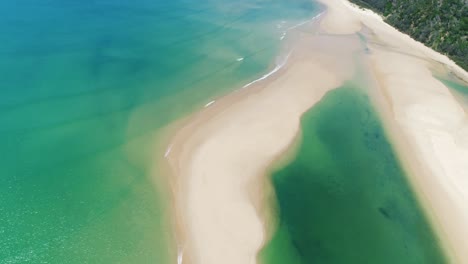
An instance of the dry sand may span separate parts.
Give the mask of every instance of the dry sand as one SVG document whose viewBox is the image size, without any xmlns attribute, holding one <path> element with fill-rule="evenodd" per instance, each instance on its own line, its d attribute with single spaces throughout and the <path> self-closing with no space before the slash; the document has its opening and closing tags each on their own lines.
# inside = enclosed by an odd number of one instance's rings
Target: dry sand
<svg viewBox="0 0 468 264">
<path fill-rule="evenodd" d="M 287 64 L 273 75 L 225 97 L 208 103 L 204 109 L 190 118 L 172 139 L 166 155 L 176 178 L 176 205 L 178 212 L 179 226 L 183 234 L 179 263 L 208 264 L 252 264 L 256 262 L 256 256 L 265 239 L 265 227 L 258 211 L 248 191 L 247 186 L 263 175 L 265 168 L 292 143 L 299 130 L 300 116 L 322 98 L 327 91 L 337 87 L 352 76 L 356 52 L 362 49 L 357 36 L 352 34 L 362 29 L 363 24 L 370 29 L 368 63 L 371 67 L 377 89 L 371 91 L 398 152 L 409 172 L 413 183 L 454 260 L 458 263 L 468 263 L 468 247 L 462 240 L 468 237 L 468 118 L 446 87 L 432 76 L 429 68 L 435 61 L 445 64 L 459 76 L 467 76 L 465 72 L 445 57 L 429 49 L 383 23 L 379 17 L 371 12 L 359 10 L 346 2 L 338 0 L 320 0 L 330 8 L 321 23 L 321 29 L 337 36 L 327 36 L 302 33 L 299 41 Z"/>
<path fill-rule="evenodd" d="M 358 37 L 320 37 L 309 35 L 301 37 L 301 42 L 290 56 L 287 65 L 267 80 L 263 80 L 237 92 L 209 104 L 207 108 L 194 116 L 172 141 L 171 149 L 167 157 L 180 180 L 179 189 L 176 190 L 179 196 L 179 216 L 185 234 L 184 251 L 184 263 L 209 264 L 226 263 L 224 264 L 256 263 L 256 256 L 265 240 L 265 228 L 246 187 L 264 173 L 265 168 L 292 143 L 299 130 L 301 115 L 322 98 L 327 91 L 340 86 L 343 81 L 350 78 L 353 73 L 353 52 L 361 49 Z"/>
<path fill-rule="evenodd" d="M 384 23 L 380 17 L 370 11 L 360 9 L 346 1 L 338 0 L 321 0 L 330 10 L 321 25 L 328 32 L 337 34 L 352 33 L 360 28 L 355 26 L 359 24 L 370 29 L 369 39 L 370 61 L 378 90 L 371 92 L 380 111 L 396 149 L 410 175 L 410 179 L 430 217 L 453 263 L 468 263 L 468 202 L 468 116 L 448 88 L 435 78 L 431 71 L 442 65 L 464 80 L 468 80 L 468 74 L 446 57 L 434 51 Z"/>
</svg>

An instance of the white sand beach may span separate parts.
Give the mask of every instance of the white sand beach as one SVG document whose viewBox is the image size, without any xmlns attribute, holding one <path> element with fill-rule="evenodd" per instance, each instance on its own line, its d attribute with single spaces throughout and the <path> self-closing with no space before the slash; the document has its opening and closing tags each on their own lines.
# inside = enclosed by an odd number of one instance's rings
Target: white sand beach
<svg viewBox="0 0 468 264">
<path fill-rule="evenodd" d="M 434 77 L 431 71 L 441 64 L 467 82 L 468 74 L 445 56 L 436 52 L 384 23 L 378 15 L 367 10 L 363 10 L 343 0 L 320 0 L 329 7 L 329 15 L 325 16 L 322 27 L 329 32 L 336 34 L 351 33 L 360 29 L 356 25 L 360 24 L 370 29 L 372 36 L 368 36 L 373 42 L 369 43 L 371 67 L 373 71 L 378 90 L 374 92 L 375 105 L 380 111 L 396 149 L 406 169 L 409 173 L 410 179 L 431 219 L 453 263 L 468 263 L 468 245 L 466 241 L 468 234 L 468 116 L 447 87 Z"/>
<path fill-rule="evenodd" d="M 361 10 L 342 0 L 320 0 L 329 8 L 321 23 L 321 29 L 334 35 L 316 35 L 303 33 L 287 64 L 273 75 L 246 88 L 209 103 L 199 112 L 192 116 L 170 141 L 170 152 L 165 153 L 176 178 L 176 204 L 180 226 L 184 233 L 184 252 L 183 263 L 206 264 L 224 264 L 256 263 L 256 257 L 266 237 L 262 214 L 254 205 L 256 197 L 249 196 L 248 187 L 265 173 L 265 168 L 288 148 L 298 133 L 301 115 L 321 99 L 326 92 L 339 86 L 353 75 L 355 53 L 362 48 L 356 35 L 348 35 L 360 30 L 364 24 L 371 31 L 368 60 L 378 90 L 372 93 L 397 150 L 410 174 L 411 180 L 455 263 L 468 263 L 468 244 L 462 242 L 468 235 L 468 120 L 466 114 L 445 86 L 433 77 L 429 69 L 434 62 L 445 64 L 460 76 L 468 76 L 465 72 L 444 56 L 437 53 L 387 25 L 376 14 Z"/>
<path fill-rule="evenodd" d="M 360 48 L 358 38 L 347 38 L 332 40 L 325 39 L 308 42 L 306 36 L 303 40 L 310 49 L 306 50 L 299 46 L 290 56 L 289 63 L 275 75 L 267 80 L 257 82 L 249 87 L 220 99 L 194 116 L 172 141 L 171 152 L 167 157 L 182 182 L 178 194 L 182 196 L 179 216 L 183 219 L 182 227 L 186 232 L 186 245 L 183 257 L 191 263 L 213 264 L 218 263 L 256 263 L 256 256 L 265 240 L 264 224 L 254 205 L 253 197 L 249 195 L 248 188 L 250 184 L 263 175 L 265 168 L 292 143 L 299 130 L 301 115 L 316 103 L 329 90 L 337 87 L 352 75 L 352 64 L 341 63 L 347 61 L 351 62 L 353 51 Z M 335 45 L 323 45 L 330 41 L 341 44 Z M 342 51 L 335 55 L 337 49 Z"/>
</svg>

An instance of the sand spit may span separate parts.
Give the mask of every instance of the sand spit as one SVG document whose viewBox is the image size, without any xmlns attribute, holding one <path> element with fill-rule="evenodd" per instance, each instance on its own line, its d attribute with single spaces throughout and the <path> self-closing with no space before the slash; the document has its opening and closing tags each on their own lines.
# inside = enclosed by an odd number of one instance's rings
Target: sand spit
<svg viewBox="0 0 468 264">
<path fill-rule="evenodd" d="M 224 263 L 228 264 L 255 263 L 257 254 L 266 237 L 261 212 L 253 206 L 260 197 L 250 196 L 247 187 L 264 175 L 265 168 L 289 147 L 299 130 L 300 116 L 322 98 L 327 91 L 337 87 L 353 76 L 357 59 L 365 58 L 375 85 L 369 91 L 380 113 L 413 184 L 455 263 L 468 263 L 468 245 L 463 241 L 468 235 L 468 122 L 466 114 L 445 86 L 433 77 L 430 70 L 445 65 L 458 76 L 468 81 L 468 74 L 444 56 L 435 52 L 382 22 L 381 18 L 372 12 L 359 9 L 343 0 L 319 0 L 329 7 L 327 13 L 321 18 L 319 31 L 307 29 L 316 25 L 307 24 L 293 30 L 299 36 L 286 64 L 272 67 L 273 71 L 231 94 L 206 104 L 202 110 L 192 116 L 171 140 L 165 155 L 173 171 L 175 199 L 180 236 L 179 262 L 198 264 Z M 368 47 L 366 54 L 357 35 L 358 30 L 365 35 Z M 261 186 L 257 186 L 258 196 L 261 196 Z"/>
<path fill-rule="evenodd" d="M 319 36 L 302 31 L 300 39 L 286 64 L 274 74 L 247 87 L 220 99 L 213 104 L 194 115 L 184 128 L 180 130 L 171 142 L 171 152 L 167 157 L 177 178 L 177 197 L 178 215 L 184 235 L 184 263 L 209 264 L 226 263 L 224 264 L 256 263 L 256 257 L 265 239 L 265 228 L 252 200 L 257 198 L 249 196 L 247 187 L 261 177 L 266 167 L 291 144 L 299 130 L 301 115 L 316 103 L 329 90 L 339 86 L 353 75 L 353 55 L 361 49 L 358 36 Z"/>
<path fill-rule="evenodd" d="M 371 32 L 367 34 L 370 64 L 374 74 L 377 90 L 370 93 L 374 95 L 375 104 L 384 118 L 384 122 L 406 169 L 409 173 L 411 182 L 419 195 L 453 263 L 468 263 L 468 245 L 465 240 L 468 236 L 468 116 L 447 87 L 433 77 L 432 72 L 442 65 L 464 80 L 468 80 L 468 74 L 448 58 L 434 51 L 384 23 L 380 17 L 370 11 L 360 9 L 346 1 L 338 0 L 321 0 L 329 9 L 329 15 L 325 16 L 322 26 L 327 32 L 338 34 L 351 33 L 361 29 L 355 25 L 365 26 Z"/>
</svg>

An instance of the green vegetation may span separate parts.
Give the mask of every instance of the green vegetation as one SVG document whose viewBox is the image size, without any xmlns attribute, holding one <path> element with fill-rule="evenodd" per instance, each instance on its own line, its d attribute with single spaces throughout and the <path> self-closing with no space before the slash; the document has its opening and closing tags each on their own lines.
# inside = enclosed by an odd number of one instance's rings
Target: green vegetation
<svg viewBox="0 0 468 264">
<path fill-rule="evenodd" d="M 415 0 L 411 1 L 405 0 L 349 0 L 363 7 L 371 9 L 383 15 L 386 22 L 392 25 L 401 31 L 405 32 L 415 39 L 438 51 L 447 55 L 464 69 L 468 71 L 468 5 L 466 0 Z"/>
</svg>

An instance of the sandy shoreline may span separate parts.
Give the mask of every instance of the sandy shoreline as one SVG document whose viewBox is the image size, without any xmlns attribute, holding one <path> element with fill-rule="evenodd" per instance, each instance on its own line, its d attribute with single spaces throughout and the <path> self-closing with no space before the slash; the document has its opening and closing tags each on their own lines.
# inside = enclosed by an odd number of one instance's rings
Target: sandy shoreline
<svg viewBox="0 0 468 264">
<path fill-rule="evenodd" d="M 252 197 L 248 187 L 262 176 L 266 167 L 290 146 L 299 130 L 301 115 L 321 99 L 328 90 L 338 87 L 353 75 L 353 53 L 361 48 L 357 37 L 326 37 L 322 39 L 313 35 L 301 37 L 304 46 L 298 45 L 285 66 L 278 73 L 267 80 L 261 81 L 217 101 L 194 116 L 186 126 L 178 132 L 172 141 L 170 154 L 166 157 L 172 165 L 177 176 L 182 178 L 178 193 L 182 197 L 179 206 L 185 232 L 185 243 L 184 258 L 190 263 L 256 263 L 257 254 L 265 240 L 265 228 L 253 200 L 261 199 L 261 197 Z M 349 61 L 348 65 L 342 61 Z"/>
<path fill-rule="evenodd" d="M 429 68 L 436 62 L 445 64 L 454 72 L 468 80 L 467 74 L 444 56 L 433 51 L 383 23 L 379 17 L 371 12 L 358 9 L 346 2 L 338 0 L 319 0 L 329 8 L 321 21 L 321 29 L 334 35 L 307 33 L 307 24 L 297 32 L 300 36 L 286 65 L 274 74 L 222 98 L 206 104 L 205 108 L 191 117 L 171 140 L 165 155 L 176 178 L 175 192 L 178 223 L 184 235 L 179 262 L 199 264 L 224 263 L 229 264 L 256 263 L 256 256 L 266 238 L 264 218 L 255 206 L 261 198 L 261 186 L 253 187 L 259 191 L 253 198 L 248 187 L 260 180 L 268 166 L 290 146 L 299 130 L 301 115 L 319 101 L 326 92 L 337 87 L 354 75 L 355 55 L 363 50 L 356 33 L 365 25 L 371 32 L 366 34 L 370 52 L 367 59 L 376 91 L 370 92 L 386 126 L 413 184 L 430 216 L 450 255 L 456 263 L 468 263 L 468 249 L 462 240 L 468 236 L 468 160 L 468 124 L 468 118 L 446 87 L 433 77 Z"/>
<path fill-rule="evenodd" d="M 326 17 L 323 26 L 327 31 L 339 34 L 344 32 L 349 33 L 358 30 L 357 24 L 363 24 L 373 32 L 367 37 L 375 42 L 368 44 L 371 54 L 370 63 L 378 90 L 370 92 L 383 119 L 384 124 L 405 168 L 408 172 L 413 186 L 435 227 L 444 247 L 453 263 L 468 263 L 468 246 L 465 241 L 468 235 L 468 117 L 449 89 L 433 76 L 433 73 L 441 63 L 463 80 L 468 81 L 468 74 L 448 58 L 415 41 L 382 22 L 381 18 L 370 11 L 364 11 L 342 0 L 320 0 L 329 7 L 331 15 Z"/>
</svg>

